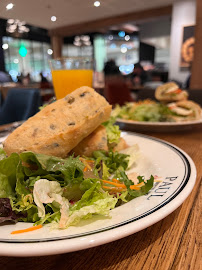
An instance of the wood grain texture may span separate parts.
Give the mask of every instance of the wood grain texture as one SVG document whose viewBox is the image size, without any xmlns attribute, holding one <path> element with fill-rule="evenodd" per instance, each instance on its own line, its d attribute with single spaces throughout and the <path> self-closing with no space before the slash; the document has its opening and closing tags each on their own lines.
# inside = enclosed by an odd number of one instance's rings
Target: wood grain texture
<svg viewBox="0 0 202 270">
<path fill-rule="evenodd" d="M 93 248 L 70 253 L 52 256 L 20 258 L 8 257 L 0 257 L 0 270 L 15 269 L 27 269 L 32 270 L 36 269 L 47 270 L 53 269 L 84 270 L 88 269 L 125 270 L 146 270 L 150 269 L 161 270 L 196 270 L 200 269 L 200 262 L 201 256 L 200 252 L 201 236 L 201 224 L 200 220 L 201 216 L 201 196 L 200 185 L 202 177 L 201 155 L 202 151 L 202 128 L 186 132 L 170 133 L 148 133 L 148 135 L 165 140 L 176 145 L 189 154 L 196 166 L 197 170 L 197 178 L 195 186 L 191 193 L 181 206 L 168 216 L 157 223 L 135 234 L 108 244 Z"/>
</svg>

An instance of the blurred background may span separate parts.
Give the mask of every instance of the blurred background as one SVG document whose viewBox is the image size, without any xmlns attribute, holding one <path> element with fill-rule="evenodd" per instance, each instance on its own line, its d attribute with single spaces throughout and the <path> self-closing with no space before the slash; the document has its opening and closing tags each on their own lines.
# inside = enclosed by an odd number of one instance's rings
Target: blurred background
<svg viewBox="0 0 202 270">
<path fill-rule="evenodd" d="M 201 1 L 197 0 L 141 0 L 103 0 L 97 1 L 87 0 L 83 1 L 75 0 L 68 1 L 62 0 L 36 1 L 23 0 L 19 1 L 13 0 L 1 0 L 0 5 L 0 83 L 2 103 L 11 87 L 39 88 L 44 103 L 54 95 L 49 60 L 53 58 L 73 56 L 86 56 L 94 59 L 94 76 L 93 87 L 102 94 L 107 96 L 106 89 L 106 76 L 114 74 L 122 76 L 134 100 L 138 99 L 139 91 L 145 88 L 154 89 L 159 85 L 171 80 L 177 82 L 181 88 L 202 90 L 202 80 L 200 74 L 202 58 L 202 39 L 200 34 L 202 30 L 202 12 Z"/>
</svg>

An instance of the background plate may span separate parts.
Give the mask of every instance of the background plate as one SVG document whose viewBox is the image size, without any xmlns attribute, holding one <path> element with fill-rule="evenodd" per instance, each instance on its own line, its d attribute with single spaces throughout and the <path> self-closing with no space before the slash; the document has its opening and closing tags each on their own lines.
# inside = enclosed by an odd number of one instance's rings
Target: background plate
<svg viewBox="0 0 202 270">
<path fill-rule="evenodd" d="M 129 131 L 138 132 L 170 132 L 187 131 L 193 129 L 193 127 L 197 126 L 201 126 L 202 128 L 202 118 L 199 120 L 194 121 L 178 122 L 142 122 L 130 120 L 126 120 L 118 118 L 116 122 L 120 127 L 120 129 Z"/>
</svg>

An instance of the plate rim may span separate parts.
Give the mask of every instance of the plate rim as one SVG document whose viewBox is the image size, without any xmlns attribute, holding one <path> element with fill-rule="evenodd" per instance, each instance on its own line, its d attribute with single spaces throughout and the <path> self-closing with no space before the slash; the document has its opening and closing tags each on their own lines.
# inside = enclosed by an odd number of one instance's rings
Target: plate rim
<svg viewBox="0 0 202 270">
<path fill-rule="evenodd" d="M 161 220 L 167 216 L 181 205 L 191 192 L 194 186 L 196 179 L 196 168 L 194 163 L 190 156 L 186 153 L 180 148 L 173 144 L 163 140 L 150 136 L 133 132 L 126 132 L 122 131 L 126 134 L 141 137 L 152 140 L 172 148 L 173 151 L 176 151 L 184 157 L 187 161 L 190 167 L 190 174 L 184 187 L 174 196 L 178 198 L 177 202 L 171 195 L 171 200 L 161 207 L 145 217 L 143 217 L 145 222 L 140 227 L 140 229 L 134 229 L 132 225 L 135 222 L 141 222 L 141 218 L 137 220 L 133 220 L 128 223 L 105 230 L 99 231 L 91 234 L 83 235 L 75 238 L 69 238 L 50 240 L 46 240 L 42 242 L 37 241 L 33 242 L 16 242 L 0 241 L 0 255 L 11 256 L 41 256 L 54 254 L 58 254 L 81 250 L 86 248 L 93 247 L 117 240 L 127 236 L 133 234 L 150 226 L 156 223 Z M 60 248 L 60 243 L 66 244 L 66 248 Z M 24 252 L 18 250 L 20 246 L 24 248 Z M 154 219 L 149 220 L 148 218 L 152 216 Z M 161 209 L 164 209 L 164 213 L 161 213 Z M 71 243 L 71 247 L 69 247 L 68 243 Z M 26 247 L 30 246 L 31 250 Z M 44 246 L 47 248 L 44 251 Z M 173 206 L 173 200 L 175 203 Z M 55 244 L 57 247 L 54 248 Z"/>
<path fill-rule="evenodd" d="M 191 125 L 202 124 L 202 116 L 201 119 L 189 121 L 177 122 L 154 122 L 140 121 L 128 120 L 120 118 L 117 118 L 116 121 L 118 123 L 130 124 L 136 126 L 134 125 L 141 126 L 154 126 L 158 127 L 163 126 L 169 127 L 184 126 Z"/>
</svg>

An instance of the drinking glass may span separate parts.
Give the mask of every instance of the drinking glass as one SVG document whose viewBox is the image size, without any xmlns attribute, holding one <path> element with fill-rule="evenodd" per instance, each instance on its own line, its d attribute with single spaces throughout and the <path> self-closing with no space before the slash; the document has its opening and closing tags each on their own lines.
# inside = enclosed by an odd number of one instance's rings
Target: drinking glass
<svg viewBox="0 0 202 270">
<path fill-rule="evenodd" d="M 60 99 L 64 97 L 68 94 L 80 87 L 83 86 L 87 86 L 92 87 L 93 81 L 93 62 L 91 58 L 85 57 L 70 57 L 68 58 L 63 58 L 50 60 L 51 71 L 52 73 L 52 78 L 55 94 L 57 99 Z"/>
</svg>

